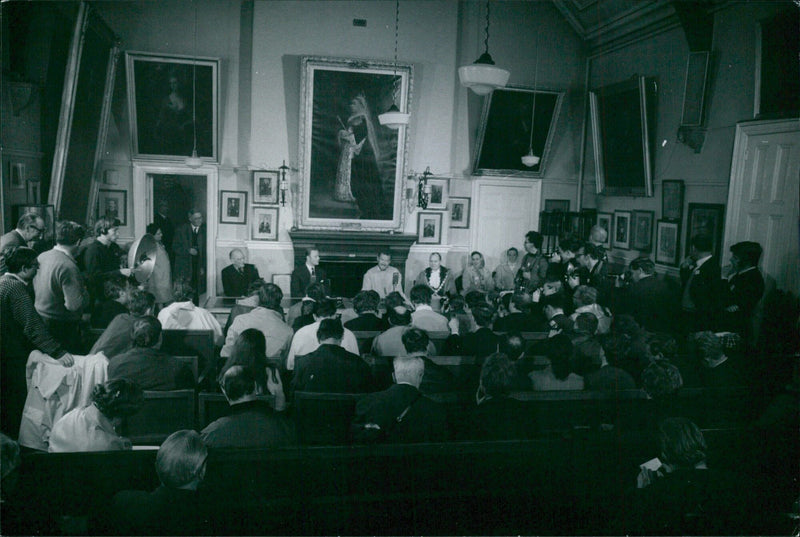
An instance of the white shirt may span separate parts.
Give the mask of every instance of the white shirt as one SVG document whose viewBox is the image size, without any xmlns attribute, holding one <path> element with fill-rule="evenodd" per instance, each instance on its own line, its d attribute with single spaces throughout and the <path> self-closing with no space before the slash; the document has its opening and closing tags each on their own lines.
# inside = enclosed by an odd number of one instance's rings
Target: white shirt
<svg viewBox="0 0 800 537">
<path fill-rule="evenodd" d="M 208 311 L 202 308 L 196 306 L 190 301 L 184 302 L 176 302 L 167 306 L 159 312 L 158 319 L 164 330 L 184 329 L 187 330 L 211 330 L 214 335 L 215 345 L 221 346 L 223 342 L 223 335 L 221 326 L 214 316 Z"/>
<path fill-rule="evenodd" d="M 126 438 L 120 437 L 115 431 L 113 425 L 107 417 L 102 414 L 94 404 L 81 408 L 77 408 L 69 412 L 56 422 L 51 432 L 48 451 L 53 452 L 77 452 L 98 451 L 131 450 L 131 442 Z"/>
<path fill-rule="evenodd" d="M 321 320 L 315 322 L 301 328 L 294 334 L 287 358 L 286 367 L 289 370 L 293 370 L 296 356 L 301 356 L 314 351 L 319 347 L 319 343 L 317 339 L 317 333 Z M 352 354 L 360 355 L 357 339 L 351 331 L 344 327 L 344 336 L 340 346 Z"/>
</svg>

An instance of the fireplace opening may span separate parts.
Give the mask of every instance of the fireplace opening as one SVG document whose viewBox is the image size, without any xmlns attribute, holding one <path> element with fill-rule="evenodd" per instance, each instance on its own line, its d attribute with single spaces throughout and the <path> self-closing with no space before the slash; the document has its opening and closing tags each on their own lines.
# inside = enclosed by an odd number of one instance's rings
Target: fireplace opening
<svg viewBox="0 0 800 537">
<path fill-rule="evenodd" d="M 330 291 L 332 295 L 338 297 L 352 298 L 362 289 L 363 277 L 364 273 L 376 264 L 376 262 L 322 261 L 319 266 L 324 269 L 330 284 Z"/>
</svg>

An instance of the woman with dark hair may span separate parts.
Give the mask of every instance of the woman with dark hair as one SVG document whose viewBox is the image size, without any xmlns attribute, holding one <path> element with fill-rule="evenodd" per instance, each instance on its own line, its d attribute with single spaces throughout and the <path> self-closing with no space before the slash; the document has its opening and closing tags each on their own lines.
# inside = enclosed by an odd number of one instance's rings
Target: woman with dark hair
<svg viewBox="0 0 800 537">
<path fill-rule="evenodd" d="M 255 379 L 259 393 L 273 395 L 275 399 L 274 408 L 278 411 L 285 410 L 286 404 L 282 381 L 278 370 L 275 364 L 268 361 L 266 354 L 266 338 L 262 332 L 253 328 L 243 330 L 236 340 L 230 354 L 222 368 L 218 377 L 219 382 L 222 382 L 225 372 L 233 366 L 238 365 L 245 367 L 251 370 Z"/>
<path fill-rule="evenodd" d="M 531 379 L 533 390 L 538 391 L 567 390 L 583 390 L 584 386 L 583 378 L 571 371 L 570 362 L 573 352 L 573 345 L 569 337 L 564 334 L 559 334 L 547 340 L 546 347 L 546 353 L 550 363 L 542 370 L 534 370 L 528 375 Z"/>
<path fill-rule="evenodd" d="M 157 250 L 153 270 L 144 288 L 156 297 L 156 301 L 160 306 L 168 303 L 172 301 L 172 288 L 171 265 L 167 251 L 163 243 L 164 233 L 157 223 L 151 223 L 146 227 L 147 233 L 155 238 Z"/>
<path fill-rule="evenodd" d="M 130 440 L 122 437 L 115 430 L 121 424 L 123 419 L 138 412 L 143 404 L 143 392 L 137 384 L 126 379 L 119 379 L 96 385 L 92 392 L 92 403 L 86 407 L 74 409 L 63 416 L 53 425 L 49 440 L 49 452 L 73 452 L 131 450 Z"/>
</svg>

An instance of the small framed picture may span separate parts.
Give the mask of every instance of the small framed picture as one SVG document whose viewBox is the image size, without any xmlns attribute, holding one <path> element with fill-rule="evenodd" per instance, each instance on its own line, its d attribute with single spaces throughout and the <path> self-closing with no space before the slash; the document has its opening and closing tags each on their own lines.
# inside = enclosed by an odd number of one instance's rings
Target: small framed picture
<svg viewBox="0 0 800 537">
<path fill-rule="evenodd" d="M 10 187 L 13 189 L 25 189 L 25 184 L 26 167 L 25 163 L 19 162 L 9 162 Z"/>
<path fill-rule="evenodd" d="M 566 213 L 569 212 L 570 204 L 570 200 L 560 199 L 549 199 L 545 201 L 545 205 L 544 210 L 547 212 L 562 212 Z"/>
<path fill-rule="evenodd" d="M 279 179 L 279 173 L 276 169 L 275 171 L 270 170 L 268 171 L 257 171 L 253 172 L 253 204 L 272 204 L 277 205 L 278 201 Z"/>
<path fill-rule="evenodd" d="M 680 230 L 680 221 L 666 220 L 662 219 L 657 222 L 655 262 L 661 264 L 674 266 L 678 265 Z"/>
<path fill-rule="evenodd" d="M 278 208 L 266 207 L 253 207 L 252 232 L 252 240 L 277 241 L 278 237 Z"/>
<path fill-rule="evenodd" d="M 630 249 L 631 240 L 630 235 L 631 212 L 627 211 L 614 211 L 614 221 L 613 248 Z"/>
<path fill-rule="evenodd" d="M 469 228 L 470 216 L 470 198 L 462 197 L 452 197 L 449 199 L 450 211 L 450 228 Z"/>
<path fill-rule="evenodd" d="M 127 190 L 99 189 L 96 213 L 96 218 L 108 218 L 114 221 L 118 221 L 120 226 L 127 226 Z"/>
<path fill-rule="evenodd" d="M 662 219 L 682 221 L 684 193 L 684 182 L 680 180 L 664 180 L 662 183 Z"/>
<path fill-rule="evenodd" d="M 638 210 L 633 212 L 633 218 L 631 227 L 632 241 L 632 248 L 644 252 L 649 252 L 652 248 L 653 225 L 655 216 L 653 211 L 640 211 Z"/>
<path fill-rule="evenodd" d="M 447 208 L 449 179 L 445 178 L 429 178 L 427 183 L 430 190 L 427 209 L 439 209 L 443 210 Z"/>
<path fill-rule="evenodd" d="M 725 204 L 718 204 L 690 203 L 688 209 L 687 228 L 685 253 L 688 257 L 691 244 L 691 239 L 698 234 L 707 234 L 713 239 L 712 248 L 712 252 L 719 259 L 721 255 L 722 242 L 724 225 L 724 216 Z"/>
<path fill-rule="evenodd" d="M 29 204 L 39 204 L 41 199 L 41 182 L 37 180 L 35 181 L 29 181 L 27 184 L 27 200 Z"/>
<path fill-rule="evenodd" d="M 613 216 L 611 213 L 599 212 L 597 214 L 597 225 L 605 229 L 606 233 L 606 240 L 603 246 L 606 250 L 611 248 L 611 240 L 613 227 L 612 224 Z"/>
<path fill-rule="evenodd" d="M 442 221 L 443 213 L 421 212 L 418 215 L 418 244 L 441 244 L 441 239 Z"/>
<path fill-rule="evenodd" d="M 247 192 L 241 191 L 228 191 L 224 190 L 220 192 L 220 223 L 235 224 L 246 224 L 247 220 Z"/>
</svg>

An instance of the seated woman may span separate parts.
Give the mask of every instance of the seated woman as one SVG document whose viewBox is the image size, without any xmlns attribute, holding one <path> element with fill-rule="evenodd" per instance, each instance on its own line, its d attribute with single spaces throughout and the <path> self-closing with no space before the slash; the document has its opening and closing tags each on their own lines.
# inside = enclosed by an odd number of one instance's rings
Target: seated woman
<svg viewBox="0 0 800 537">
<path fill-rule="evenodd" d="M 546 351 L 550 364 L 542 370 L 534 370 L 529 374 L 534 391 L 575 390 L 584 390 L 584 379 L 570 370 L 570 360 L 573 353 L 573 344 L 566 334 L 559 334 L 547 340 Z"/>
<path fill-rule="evenodd" d="M 122 422 L 124 418 L 132 415 L 139 411 L 143 402 L 143 393 L 137 384 L 125 379 L 106 382 L 95 386 L 92 393 L 92 403 L 86 407 L 74 409 L 63 416 L 53 425 L 49 440 L 49 452 L 75 452 L 98 451 L 131 450 L 131 442 L 117 434 L 116 429 Z"/>
<path fill-rule="evenodd" d="M 479 385 L 476 394 L 476 405 L 470 423 L 470 436 L 476 440 L 499 440 L 532 438 L 535 433 L 535 421 L 529 418 L 530 413 L 523 403 L 510 397 L 517 374 L 516 364 L 505 354 L 498 352 L 487 357 L 481 369 Z"/>
<path fill-rule="evenodd" d="M 276 411 L 283 411 L 286 407 L 286 403 L 282 380 L 276 365 L 268 361 L 266 355 L 266 340 L 264 334 L 259 330 L 252 328 L 243 331 L 236 340 L 230 355 L 223 366 L 217 379 L 221 383 L 226 371 L 236 365 L 243 366 L 251 370 L 256 381 L 258 394 L 272 394 L 275 399 L 274 407 Z"/>
<path fill-rule="evenodd" d="M 128 304 L 130 297 L 128 282 L 124 277 L 119 276 L 110 278 L 103 283 L 103 289 L 104 297 L 95 307 L 91 315 L 91 324 L 92 328 L 106 328 L 117 315 L 128 313 Z"/>
</svg>

